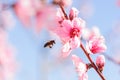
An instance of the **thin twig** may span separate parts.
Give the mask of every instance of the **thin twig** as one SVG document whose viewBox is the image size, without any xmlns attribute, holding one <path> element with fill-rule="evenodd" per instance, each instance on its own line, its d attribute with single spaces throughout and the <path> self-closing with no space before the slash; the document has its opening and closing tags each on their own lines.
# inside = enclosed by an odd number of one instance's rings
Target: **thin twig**
<svg viewBox="0 0 120 80">
<path fill-rule="evenodd" d="M 120 61 L 118 61 L 104 53 L 104 56 L 110 61 L 120 66 Z"/>
<path fill-rule="evenodd" d="M 97 67 L 93 61 L 89 54 L 84 47 L 82 43 L 81 43 L 80 47 L 81 47 L 88 59 L 93 66 L 93 67 L 98 74 L 102 79 L 102 80 L 106 80 L 105 79 L 103 75 Z"/>
<path fill-rule="evenodd" d="M 63 13 L 65 18 L 68 19 L 68 17 L 62 5 L 60 3 L 59 5 Z"/>
<path fill-rule="evenodd" d="M 0 12 L 7 10 L 13 6 L 10 4 L 1 4 L 1 8 Z"/>
</svg>

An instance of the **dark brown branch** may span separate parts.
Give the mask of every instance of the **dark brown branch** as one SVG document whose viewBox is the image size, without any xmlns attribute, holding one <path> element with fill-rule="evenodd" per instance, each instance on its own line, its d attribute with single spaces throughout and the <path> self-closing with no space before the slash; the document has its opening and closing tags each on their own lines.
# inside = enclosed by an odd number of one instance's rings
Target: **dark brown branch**
<svg viewBox="0 0 120 80">
<path fill-rule="evenodd" d="M 63 13 L 65 18 L 68 19 L 68 18 L 67 14 L 66 14 L 64 9 L 62 5 L 60 3 L 59 5 Z"/>
<path fill-rule="evenodd" d="M 87 52 L 82 43 L 81 43 L 80 47 L 81 47 L 88 59 L 92 65 L 95 70 L 101 78 L 102 80 L 106 80 L 105 79 L 103 75 L 97 67 L 90 56 L 91 55 Z"/>
</svg>

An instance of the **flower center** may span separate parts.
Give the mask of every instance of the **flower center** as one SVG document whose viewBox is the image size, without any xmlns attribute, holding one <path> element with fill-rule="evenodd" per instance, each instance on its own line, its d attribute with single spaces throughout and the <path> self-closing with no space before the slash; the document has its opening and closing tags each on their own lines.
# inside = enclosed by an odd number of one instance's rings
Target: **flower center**
<svg viewBox="0 0 120 80">
<path fill-rule="evenodd" d="M 80 30 L 77 28 L 72 28 L 70 32 L 70 37 L 72 38 L 76 36 L 79 36 Z"/>
</svg>

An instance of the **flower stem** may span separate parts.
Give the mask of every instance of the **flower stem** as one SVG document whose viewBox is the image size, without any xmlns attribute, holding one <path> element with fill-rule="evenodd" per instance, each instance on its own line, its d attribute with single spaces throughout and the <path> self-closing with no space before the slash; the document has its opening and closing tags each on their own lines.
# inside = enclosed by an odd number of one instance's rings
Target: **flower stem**
<svg viewBox="0 0 120 80">
<path fill-rule="evenodd" d="M 66 14 L 64 9 L 62 5 L 60 3 L 59 5 L 63 13 L 65 18 L 68 19 L 68 18 L 67 14 Z"/>
<path fill-rule="evenodd" d="M 95 70 L 101 78 L 102 80 L 106 80 L 105 79 L 103 75 L 97 67 L 90 56 L 91 55 L 87 52 L 82 43 L 81 44 L 80 46 L 81 48 L 84 52 L 90 62 Z"/>
</svg>

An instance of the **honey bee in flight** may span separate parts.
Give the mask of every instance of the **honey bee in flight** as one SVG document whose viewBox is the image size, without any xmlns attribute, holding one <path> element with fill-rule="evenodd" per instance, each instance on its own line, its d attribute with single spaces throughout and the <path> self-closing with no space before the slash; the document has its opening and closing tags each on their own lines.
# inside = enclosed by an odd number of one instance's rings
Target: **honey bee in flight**
<svg viewBox="0 0 120 80">
<path fill-rule="evenodd" d="M 44 44 L 44 48 L 47 47 L 52 48 L 53 46 L 54 43 L 55 45 L 55 40 L 51 40 L 49 41 Z"/>
</svg>

